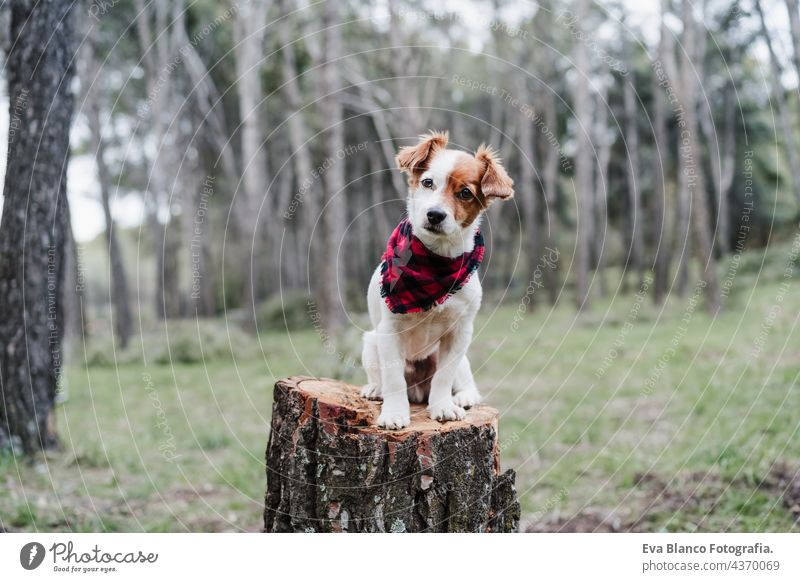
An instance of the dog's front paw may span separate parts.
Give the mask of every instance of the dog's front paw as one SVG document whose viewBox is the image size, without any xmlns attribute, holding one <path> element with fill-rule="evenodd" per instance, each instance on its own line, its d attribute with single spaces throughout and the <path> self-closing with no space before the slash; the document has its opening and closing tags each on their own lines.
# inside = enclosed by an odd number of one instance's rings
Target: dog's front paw
<svg viewBox="0 0 800 582">
<path fill-rule="evenodd" d="M 441 402 L 429 405 L 428 407 L 428 411 L 431 418 L 438 421 L 446 421 L 461 420 L 465 418 L 466 412 L 463 407 L 460 406 L 453 401 L 446 402 Z"/>
<path fill-rule="evenodd" d="M 361 396 L 365 398 L 374 400 L 378 400 L 382 398 L 381 389 L 379 385 L 368 383 L 363 386 L 361 390 Z"/>
<path fill-rule="evenodd" d="M 402 429 L 410 424 L 410 414 L 409 410 L 394 410 L 388 409 L 388 411 L 384 405 L 377 421 L 377 425 L 382 428 L 393 430 Z"/>
<path fill-rule="evenodd" d="M 466 409 L 476 405 L 481 401 L 481 397 L 477 389 L 473 386 L 471 388 L 457 392 L 453 396 L 453 403 Z"/>
</svg>

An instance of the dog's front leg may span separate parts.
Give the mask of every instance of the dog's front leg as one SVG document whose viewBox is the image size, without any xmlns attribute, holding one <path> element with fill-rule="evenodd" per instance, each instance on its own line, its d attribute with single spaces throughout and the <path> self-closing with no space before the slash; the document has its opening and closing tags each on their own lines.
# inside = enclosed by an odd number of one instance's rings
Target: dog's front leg
<svg viewBox="0 0 800 582">
<path fill-rule="evenodd" d="M 368 383 L 362 387 L 361 395 L 366 398 L 373 399 L 381 399 L 381 385 L 382 381 L 380 369 L 380 359 L 378 349 L 378 340 L 376 331 L 369 331 L 364 334 L 363 339 L 362 363 L 368 378 Z"/>
<path fill-rule="evenodd" d="M 472 335 L 472 322 L 462 325 L 440 343 L 439 360 L 439 365 L 431 381 L 428 411 L 432 419 L 442 421 L 463 419 L 466 414 L 465 409 L 454 401 L 453 394 L 453 384 L 461 361 L 465 358 Z"/>
<path fill-rule="evenodd" d="M 391 320 L 384 319 L 376 329 L 383 402 L 377 425 L 389 429 L 399 429 L 410 425 L 410 410 L 404 373 L 405 367 L 405 357 L 402 348 L 400 338 Z"/>
<path fill-rule="evenodd" d="M 453 388 L 453 397 L 456 404 L 465 408 L 469 408 L 479 403 L 481 398 L 473 377 L 469 360 L 466 354 L 458 365 Z"/>
</svg>

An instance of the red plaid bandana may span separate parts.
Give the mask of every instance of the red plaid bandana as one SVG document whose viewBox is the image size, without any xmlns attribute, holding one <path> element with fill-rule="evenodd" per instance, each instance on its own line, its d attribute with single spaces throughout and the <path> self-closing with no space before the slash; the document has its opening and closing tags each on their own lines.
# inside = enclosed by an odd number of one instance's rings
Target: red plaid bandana
<svg viewBox="0 0 800 582">
<path fill-rule="evenodd" d="M 484 241 L 479 229 L 475 234 L 473 250 L 455 258 L 444 257 L 433 253 L 413 234 L 410 222 L 406 219 L 400 222 L 389 238 L 386 251 L 382 257 L 381 270 L 381 294 L 392 312 L 401 314 L 420 312 L 442 303 L 451 295 L 460 290 L 481 263 L 484 253 Z"/>
</svg>

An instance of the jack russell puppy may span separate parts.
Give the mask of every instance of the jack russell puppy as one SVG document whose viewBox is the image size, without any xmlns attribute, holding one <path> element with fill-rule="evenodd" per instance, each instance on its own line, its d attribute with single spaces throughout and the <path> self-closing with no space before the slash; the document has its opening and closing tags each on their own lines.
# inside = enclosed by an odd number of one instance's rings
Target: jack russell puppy
<svg viewBox="0 0 800 582">
<path fill-rule="evenodd" d="M 473 378 L 467 353 L 472 337 L 474 319 L 482 300 L 482 288 L 477 276 L 471 277 L 483 258 L 484 242 L 478 226 L 483 213 L 495 200 L 505 200 L 514 196 L 513 182 L 492 150 L 482 144 L 474 155 L 446 148 L 449 134 L 434 132 L 422 137 L 417 146 L 401 148 L 396 158 L 399 168 L 408 175 L 407 216 L 392 233 L 380 265 L 373 275 L 368 290 L 368 310 L 374 330 L 364 333 L 362 362 L 369 380 L 362 390 L 363 397 L 384 400 L 377 425 L 389 429 L 402 429 L 410 424 L 410 401 L 421 404 L 427 400 L 430 417 L 439 421 L 461 420 L 465 417 L 465 409 L 477 404 L 481 398 Z"/>
</svg>

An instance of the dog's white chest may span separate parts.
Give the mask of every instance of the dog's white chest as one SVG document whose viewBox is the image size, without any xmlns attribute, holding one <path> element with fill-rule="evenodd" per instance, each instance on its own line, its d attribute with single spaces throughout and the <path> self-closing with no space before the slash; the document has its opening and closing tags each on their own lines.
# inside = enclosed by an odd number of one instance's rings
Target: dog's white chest
<svg viewBox="0 0 800 582">
<path fill-rule="evenodd" d="M 448 333 L 452 333 L 452 318 L 447 314 L 453 310 L 445 304 L 441 306 L 437 306 L 426 312 L 405 315 L 398 320 L 398 328 L 405 359 L 410 360 L 418 360 L 423 359 L 438 349 L 439 343 Z"/>
<path fill-rule="evenodd" d="M 476 309 L 475 303 L 476 295 L 480 293 L 480 287 L 476 277 L 475 281 L 471 280 L 456 294 L 447 298 L 443 304 L 435 306 L 427 311 L 399 316 L 395 321 L 395 328 L 400 338 L 403 354 L 406 360 L 420 360 L 437 351 L 442 341 L 448 341 L 453 334 L 460 333 L 465 318 L 472 318 Z"/>
</svg>

